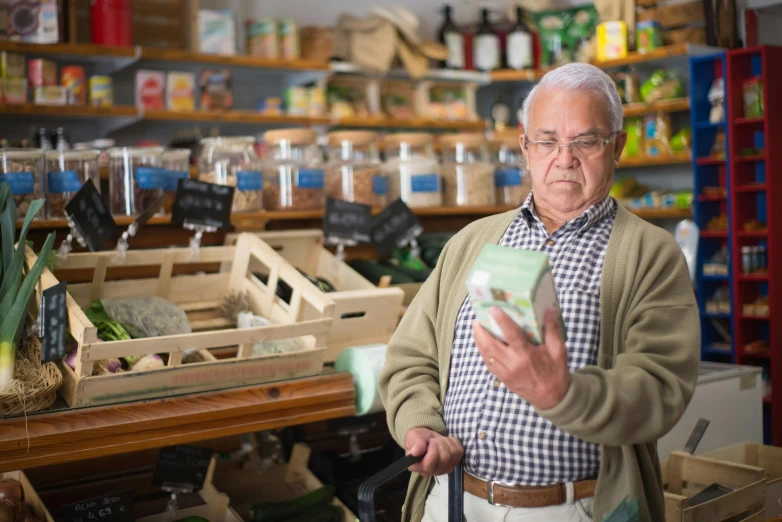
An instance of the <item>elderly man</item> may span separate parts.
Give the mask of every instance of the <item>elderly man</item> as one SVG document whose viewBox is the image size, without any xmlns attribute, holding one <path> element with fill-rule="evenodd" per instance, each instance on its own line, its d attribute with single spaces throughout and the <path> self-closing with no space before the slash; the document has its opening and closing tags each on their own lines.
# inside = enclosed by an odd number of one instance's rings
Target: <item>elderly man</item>
<svg viewBox="0 0 782 522">
<path fill-rule="evenodd" d="M 392 435 L 408 454 L 425 457 L 415 465 L 402 520 L 446 522 L 448 474 L 463 457 L 465 468 L 465 514 L 469 522 L 510 521 L 601 521 L 625 498 L 638 500 L 641 521 L 663 522 L 664 506 L 656 441 L 672 427 L 684 411 L 694 389 L 698 367 L 699 319 L 684 257 L 670 234 L 631 215 L 609 196 L 614 171 L 626 141 L 621 102 L 612 80 L 595 66 L 573 63 L 547 73 L 527 97 L 523 111 L 524 134 L 519 141 L 529 164 L 533 191 L 519 210 L 477 221 L 458 233 L 445 247 L 437 266 L 410 307 L 390 343 L 379 385 Z M 515 323 L 498 309 L 491 311 L 508 344 L 502 343 L 477 324 L 464 282 L 482 246 L 491 243 L 548 253 L 567 330 L 567 343 L 552 309 L 547 316 L 544 345 L 531 346 Z"/>
</svg>

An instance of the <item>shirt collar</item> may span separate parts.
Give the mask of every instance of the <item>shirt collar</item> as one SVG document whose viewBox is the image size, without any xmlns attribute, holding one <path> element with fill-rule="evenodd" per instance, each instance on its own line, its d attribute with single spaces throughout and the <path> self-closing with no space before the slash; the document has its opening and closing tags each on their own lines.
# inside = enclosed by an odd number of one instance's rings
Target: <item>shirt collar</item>
<svg viewBox="0 0 782 522">
<path fill-rule="evenodd" d="M 609 217 L 616 211 L 616 201 L 609 195 L 599 202 L 586 209 L 583 214 L 565 224 L 566 225 L 572 223 L 578 227 L 579 233 Z M 537 215 L 532 190 L 524 202 L 521 207 L 521 213 L 529 227 L 535 221 L 542 223 Z"/>
</svg>

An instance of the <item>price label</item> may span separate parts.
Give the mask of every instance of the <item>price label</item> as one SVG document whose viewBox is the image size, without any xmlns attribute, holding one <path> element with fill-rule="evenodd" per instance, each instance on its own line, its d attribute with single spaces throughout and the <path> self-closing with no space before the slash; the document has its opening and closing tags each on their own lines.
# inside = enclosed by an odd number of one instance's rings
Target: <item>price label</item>
<svg viewBox="0 0 782 522">
<path fill-rule="evenodd" d="M 398 199 L 371 220 L 369 227 L 371 241 L 382 256 L 389 256 L 398 245 L 404 241 L 417 237 L 423 230 L 417 217 L 402 200 Z"/>
<path fill-rule="evenodd" d="M 231 211 L 234 194 L 234 187 L 208 183 L 187 179 L 179 179 L 172 211 L 171 223 L 202 225 L 219 229 L 231 227 Z"/>
<path fill-rule="evenodd" d="M 66 212 L 73 220 L 79 232 L 84 239 L 91 252 L 99 251 L 103 246 L 115 233 L 117 226 L 102 198 L 92 181 L 88 179 L 65 207 Z"/>
<path fill-rule="evenodd" d="M 328 198 L 326 204 L 323 228 L 324 236 L 328 238 L 340 238 L 353 240 L 357 242 L 369 242 L 369 236 L 367 227 L 371 219 L 371 206 L 359 204 L 336 199 Z"/>
<path fill-rule="evenodd" d="M 135 518 L 133 503 L 133 491 L 128 489 L 63 506 L 61 512 L 62 518 L 67 522 L 133 522 Z"/>
<path fill-rule="evenodd" d="M 62 282 L 43 291 L 39 316 L 40 322 L 40 334 L 42 346 L 42 363 L 58 360 L 65 355 L 65 338 L 68 322 L 66 303 L 66 283 Z"/>
<path fill-rule="evenodd" d="M 161 449 L 159 455 L 152 482 L 153 485 L 183 489 L 189 489 L 195 491 L 201 489 L 205 480 L 213 452 L 208 449 L 191 446 L 181 445 Z"/>
</svg>

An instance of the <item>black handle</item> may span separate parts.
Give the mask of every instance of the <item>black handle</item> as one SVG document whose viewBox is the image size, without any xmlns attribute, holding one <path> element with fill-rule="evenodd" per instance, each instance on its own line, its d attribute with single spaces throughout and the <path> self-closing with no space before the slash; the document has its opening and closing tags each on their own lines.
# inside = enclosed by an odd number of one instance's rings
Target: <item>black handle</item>
<svg viewBox="0 0 782 522">
<path fill-rule="evenodd" d="M 423 455 L 417 457 L 407 456 L 393 463 L 361 484 L 358 491 L 359 511 L 359 522 L 375 522 L 375 493 L 378 488 L 403 472 L 412 465 L 423 460 Z M 462 465 L 460 462 L 455 469 L 449 474 L 449 522 L 463 522 L 463 478 Z"/>
</svg>

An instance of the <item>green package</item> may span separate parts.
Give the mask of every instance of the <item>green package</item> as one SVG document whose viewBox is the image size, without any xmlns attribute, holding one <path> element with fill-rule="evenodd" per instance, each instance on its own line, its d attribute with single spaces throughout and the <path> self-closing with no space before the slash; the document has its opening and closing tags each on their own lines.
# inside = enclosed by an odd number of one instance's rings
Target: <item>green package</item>
<svg viewBox="0 0 782 522">
<path fill-rule="evenodd" d="M 548 10 L 533 13 L 533 21 L 538 30 L 541 43 L 541 67 L 552 67 L 575 61 L 589 61 L 591 57 L 587 55 L 588 41 L 594 35 L 598 19 L 598 13 L 592 4 L 573 8 Z"/>
</svg>

